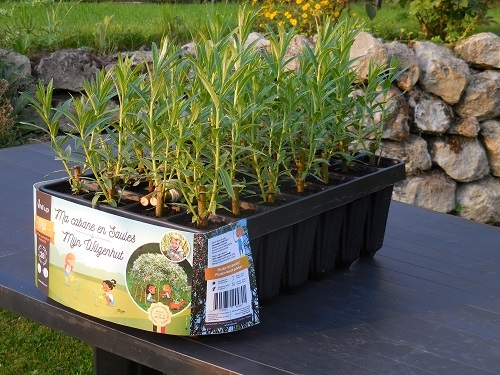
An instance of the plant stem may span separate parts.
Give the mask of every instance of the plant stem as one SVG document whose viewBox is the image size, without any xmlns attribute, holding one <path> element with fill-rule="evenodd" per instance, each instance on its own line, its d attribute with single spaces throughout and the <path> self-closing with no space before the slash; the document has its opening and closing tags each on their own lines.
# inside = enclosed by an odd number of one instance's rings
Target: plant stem
<svg viewBox="0 0 500 375">
<path fill-rule="evenodd" d="M 156 195 L 156 199 L 155 216 L 158 217 L 162 217 L 163 215 L 164 201 L 163 184 L 159 184 L 156 189 L 157 191 Z"/>
<path fill-rule="evenodd" d="M 305 180 L 303 176 L 305 167 L 305 151 L 301 148 L 299 152 L 299 158 L 297 164 L 297 173 L 298 177 L 297 182 L 297 192 L 299 193 L 303 193 L 305 189 Z"/>
<path fill-rule="evenodd" d="M 107 178 L 109 179 L 110 183 L 110 185 L 107 190 L 107 201 L 110 202 L 116 199 L 116 178 L 113 173 L 108 171 L 107 173 L 106 171 Z"/>
<path fill-rule="evenodd" d="M 198 186 L 198 194 L 197 198 L 198 210 L 198 214 L 197 225 L 200 227 L 206 227 L 208 223 L 208 214 L 207 210 L 206 193 L 205 186 Z"/>
<path fill-rule="evenodd" d="M 267 194 L 266 198 L 266 202 L 270 204 L 274 202 L 276 193 L 272 191 L 269 191 Z"/>
<path fill-rule="evenodd" d="M 375 142 L 371 142 L 369 148 L 370 154 L 369 161 L 370 165 L 375 166 L 376 164 L 376 155 L 375 153 L 377 149 L 377 146 Z"/>
<path fill-rule="evenodd" d="M 322 179 L 324 184 L 328 184 L 329 180 L 328 162 L 322 162 L 321 167 L 322 165 Z M 322 152 L 322 158 L 326 160 L 327 156 L 328 155 L 324 152 Z"/>
<path fill-rule="evenodd" d="M 346 138 L 344 138 L 341 142 L 341 149 L 343 153 L 347 153 L 348 151 L 348 144 L 349 140 Z M 342 158 L 342 171 L 343 173 L 347 173 L 349 168 L 348 162 L 347 162 L 346 158 Z"/>
<path fill-rule="evenodd" d="M 81 169 L 79 165 L 75 165 L 73 168 L 73 176 L 75 184 L 75 194 L 79 194 L 81 191 Z"/>
<path fill-rule="evenodd" d="M 241 188 L 238 186 L 233 186 L 234 196 L 234 198 L 232 198 L 232 213 L 237 216 L 241 215 L 240 214 L 240 195 L 239 195 Z"/>
</svg>

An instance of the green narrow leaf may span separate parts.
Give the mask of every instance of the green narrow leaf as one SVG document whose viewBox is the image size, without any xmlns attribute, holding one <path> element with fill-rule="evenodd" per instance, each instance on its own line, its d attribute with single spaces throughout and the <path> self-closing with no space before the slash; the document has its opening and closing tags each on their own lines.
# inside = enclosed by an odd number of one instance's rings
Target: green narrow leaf
<svg viewBox="0 0 500 375">
<path fill-rule="evenodd" d="M 222 181 L 224 187 L 228 193 L 231 198 L 235 198 L 235 194 L 233 188 L 230 177 L 227 171 L 223 169 L 219 169 L 218 173 Z"/>
<path fill-rule="evenodd" d="M 366 12 L 371 21 L 372 20 L 376 17 L 377 10 L 377 8 L 375 5 L 366 3 L 368 4 L 365 5 Z"/>
</svg>

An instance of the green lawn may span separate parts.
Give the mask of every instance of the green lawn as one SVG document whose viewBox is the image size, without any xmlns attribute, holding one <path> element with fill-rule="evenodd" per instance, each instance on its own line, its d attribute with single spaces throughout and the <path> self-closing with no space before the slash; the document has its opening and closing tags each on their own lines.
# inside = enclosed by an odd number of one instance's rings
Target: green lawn
<svg viewBox="0 0 500 375">
<path fill-rule="evenodd" d="M 175 4 L 95 2 L 76 3 L 72 2 L 50 3 L 41 1 L 38 5 L 29 7 L 18 1 L 0 2 L 0 36 L 0 48 L 9 49 L 30 55 L 42 50 L 53 50 L 65 48 L 88 48 L 103 53 L 138 49 L 142 46 L 150 46 L 152 42 L 158 43 L 166 36 L 177 39 L 181 43 L 187 43 L 200 30 L 204 30 L 207 17 L 213 16 L 214 12 L 236 16 L 238 3 Z"/>
<path fill-rule="evenodd" d="M 29 0 L 23 1 L 0 1 L 0 48 L 11 49 L 31 56 L 42 50 L 54 50 L 64 48 L 88 48 L 99 53 L 106 53 L 129 50 L 136 50 L 143 46 L 150 46 L 152 42 L 158 43 L 166 36 L 177 39 L 181 44 L 191 41 L 198 32 L 206 30 L 206 19 L 217 13 L 232 16 L 235 20 L 239 2 L 215 2 L 187 4 L 179 4 L 96 2 L 54 2 Z M 364 2 L 353 3 L 351 15 L 364 20 L 369 31 L 385 40 L 399 40 L 418 39 L 420 35 L 420 27 L 415 17 L 409 17 L 406 9 L 386 2 L 371 22 L 365 13 Z M 486 26 L 480 26 L 476 31 L 491 31 L 500 35 L 500 22 L 499 22 Z M 500 4 L 497 0 L 488 15 L 500 21 Z M 26 5 L 31 1 L 34 5 Z"/>
<path fill-rule="evenodd" d="M 0 375 L 23 375 L 28 374 L 32 375 L 73 374 L 93 374 L 93 350 L 91 346 L 68 336 L 64 335 L 0 308 Z"/>
</svg>

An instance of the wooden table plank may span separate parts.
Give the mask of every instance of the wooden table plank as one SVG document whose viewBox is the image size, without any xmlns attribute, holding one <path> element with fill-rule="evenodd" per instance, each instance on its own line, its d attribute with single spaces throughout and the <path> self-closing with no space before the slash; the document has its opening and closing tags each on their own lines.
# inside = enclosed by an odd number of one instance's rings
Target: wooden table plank
<svg viewBox="0 0 500 375">
<path fill-rule="evenodd" d="M 371 259 L 363 259 L 354 263 L 348 271 L 337 270 L 320 282 L 310 281 L 295 293 L 284 294 L 260 308 L 261 324 L 246 330 L 224 335 L 197 338 L 166 336 L 116 325 L 77 313 L 45 297 L 34 285 L 32 186 L 34 182 L 44 180 L 47 173 L 60 167 L 45 145 L 30 145 L 0 150 L 0 167 L 5 174 L 0 181 L 0 279 L 0 306 L 116 354 L 172 374 L 268 374 L 289 373 L 310 375 L 339 374 L 500 374 L 500 233 L 500 229 L 396 202 L 391 204 L 384 247 Z"/>
</svg>

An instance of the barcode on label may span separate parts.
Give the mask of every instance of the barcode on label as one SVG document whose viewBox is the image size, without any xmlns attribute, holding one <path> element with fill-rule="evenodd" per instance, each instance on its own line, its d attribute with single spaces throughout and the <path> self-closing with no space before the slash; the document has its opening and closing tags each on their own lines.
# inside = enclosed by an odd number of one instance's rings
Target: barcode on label
<svg viewBox="0 0 500 375">
<path fill-rule="evenodd" d="M 247 303 L 247 290 L 245 285 L 238 287 L 230 290 L 217 293 L 214 293 L 214 297 L 213 310 L 217 310 L 240 305 L 240 304 Z"/>
</svg>

